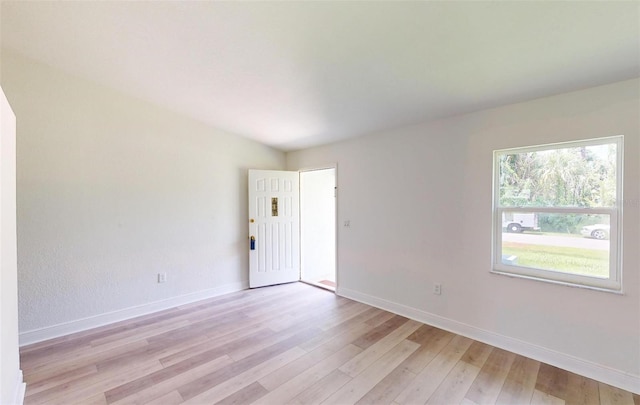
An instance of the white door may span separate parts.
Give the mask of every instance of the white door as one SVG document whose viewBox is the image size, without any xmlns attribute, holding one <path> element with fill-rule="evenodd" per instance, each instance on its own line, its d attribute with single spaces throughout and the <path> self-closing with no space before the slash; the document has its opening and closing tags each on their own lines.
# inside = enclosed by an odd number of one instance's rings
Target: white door
<svg viewBox="0 0 640 405">
<path fill-rule="evenodd" d="M 260 170 L 250 170 L 248 175 L 250 255 L 249 286 L 252 288 L 289 282 L 298 281 L 300 276 L 299 213 L 299 176 L 298 172 Z"/>
</svg>

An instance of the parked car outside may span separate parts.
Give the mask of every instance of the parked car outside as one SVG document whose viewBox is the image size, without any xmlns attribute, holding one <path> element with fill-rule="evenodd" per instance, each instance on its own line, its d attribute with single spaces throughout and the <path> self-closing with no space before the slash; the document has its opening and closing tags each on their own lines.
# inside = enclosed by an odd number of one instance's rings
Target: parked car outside
<svg viewBox="0 0 640 405">
<path fill-rule="evenodd" d="M 582 228 L 581 233 L 584 237 L 588 237 L 597 239 L 601 240 L 609 238 L 610 225 L 604 224 L 597 224 L 586 226 Z"/>
</svg>

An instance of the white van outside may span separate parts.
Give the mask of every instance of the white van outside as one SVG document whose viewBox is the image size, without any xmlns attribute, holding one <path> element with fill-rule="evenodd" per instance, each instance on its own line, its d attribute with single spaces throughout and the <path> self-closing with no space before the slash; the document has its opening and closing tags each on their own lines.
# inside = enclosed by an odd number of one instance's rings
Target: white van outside
<svg viewBox="0 0 640 405">
<path fill-rule="evenodd" d="M 509 232 L 516 233 L 520 233 L 526 230 L 529 231 L 538 231 L 541 229 L 538 225 L 538 217 L 537 213 L 527 213 L 507 212 L 503 212 L 502 225 L 503 229 L 505 229 Z"/>
</svg>

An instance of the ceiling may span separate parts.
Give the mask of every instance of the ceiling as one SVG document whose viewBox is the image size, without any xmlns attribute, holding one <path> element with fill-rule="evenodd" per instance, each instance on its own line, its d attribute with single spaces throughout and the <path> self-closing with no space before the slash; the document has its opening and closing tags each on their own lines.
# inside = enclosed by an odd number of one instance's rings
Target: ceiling
<svg viewBox="0 0 640 405">
<path fill-rule="evenodd" d="M 44 2 L 2 2 L 2 46 L 52 66 L 200 120 L 222 130 L 248 137 L 285 151 L 308 147 L 396 127 L 632 78 L 640 76 L 640 3 L 635 1 L 571 2 L 434 2 L 214 2 L 210 1 Z"/>
</svg>

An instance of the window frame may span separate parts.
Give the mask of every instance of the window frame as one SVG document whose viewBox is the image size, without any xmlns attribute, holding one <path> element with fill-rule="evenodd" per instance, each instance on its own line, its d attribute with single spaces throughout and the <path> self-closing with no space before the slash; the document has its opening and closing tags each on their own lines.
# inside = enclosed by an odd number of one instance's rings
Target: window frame
<svg viewBox="0 0 640 405">
<path fill-rule="evenodd" d="M 623 135 L 575 141 L 563 142 L 532 146 L 493 150 L 492 237 L 492 261 L 491 272 L 498 274 L 578 287 L 618 293 L 622 293 L 622 218 L 623 184 L 623 149 L 624 139 Z M 507 154 L 516 154 L 588 146 L 593 146 L 616 143 L 616 199 L 615 206 L 598 208 L 576 207 L 549 207 L 513 206 L 505 207 L 500 205 L 500 157 Z M 609 246 L 609 278 L 602 278 L 527 267 L 502 263 L 502 217 L 504 212 L 533 213 L 585 214 L 608 214 L 610 219 Z"/>
</svg>

